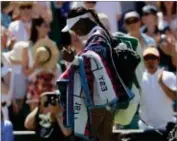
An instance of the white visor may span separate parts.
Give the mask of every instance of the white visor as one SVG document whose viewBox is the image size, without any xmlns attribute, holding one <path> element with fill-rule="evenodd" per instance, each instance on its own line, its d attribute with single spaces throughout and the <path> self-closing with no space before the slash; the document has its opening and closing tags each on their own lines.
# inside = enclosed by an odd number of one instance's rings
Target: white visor
<svg viewBox="0 0 177 141">
<path fill-rule="evenodd" d="M 73 18 L 67 19 L 66 24 L 67 22 L 66 26 L 62 29 L 62 32 L 66 32 L 70 30 L 72 28 L 74 24 L 78 22 L 81 18 L 85 18 L 89 17 L 87 13 Z"/>
</svg>

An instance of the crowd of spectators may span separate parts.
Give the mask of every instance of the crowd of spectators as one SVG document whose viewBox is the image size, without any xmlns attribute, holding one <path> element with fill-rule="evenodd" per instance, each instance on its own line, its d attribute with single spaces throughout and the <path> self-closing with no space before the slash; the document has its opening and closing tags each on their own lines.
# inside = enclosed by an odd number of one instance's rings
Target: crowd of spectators
<svg viewBox="0 0 177 141">
<path fill-rule="evenodd" d="M 28 114 L 35 109 L 37 113 L 37 108 L 42 92 L 50 92 L 56 89 L 56 81 L 60 75 L 67 67 L 69 63 L 64 58 L 62 45 L 66 40 L 61 31 L 66 24 L 66 18 L 70 9 L 80 6 L 93 9 L 96 11 L 101 21 L 110 33 L 119 32 L 123 32 L 128 35 L 135 37 L 140 41 L 136 52 L 141 56 L 142 60 L 136 71 L 136 74 L 140 85 L 142 85 L 142 90 L 140 91 L 136 88 L 133 90 L 140 105 L 137 102 L 133 107 L 129 106 L 127 109 L 130 113 L 133 108 L 136 113 L 129 124 L 121 126 L 116 116 L 115 117 L 115 128 L 123 128 L 130 129 L 145 128 L 145 126 L 140 120 L 141 117 L 155 127 L 160 128 L 161 123 L 157 123 L 157 120 L 151 121 L 154 119 L 159 119 L 163 116 L 167 116 L 167 121 L 169 117 L 166 115 L 169 114 L 175 115 L 177 111 L 177 96 L 172 98 L 165 95 L 165 92 L 162 92 L 159 85 L 167 84 L 167 87 L 171 88 L 173 92 L 177 90 L 176 74 L 177 62 L 177 1 L 165 2 L 126 2 L 122 1 L 118 2 L 108 2 L 95 1 L 85 2 L 67 2 L 61 1 L 49 2 L 45 1 L 37 2 L 1 2 L 1 53 L 2 58 L 1 65 L 1 112 L 3 116 L 1 124 L 10 126 L 10 130 L 13 126 L 13 130 L 26 130 L 24 123 L 26 127 L 30 126 L 25 120 Z M 55 57 L 53 61 L 55 64 L 51 67 L 47 68 L 44 73 L 43 69 L 38 69 L 37 61 L 32 58 L 34 45 L 41 40 L 49 40 L 56 43 L 56 52 L 59 52 L 59 58 Z M 76 42 L 76 39 L 85 41 L 87 37 L 77 37 L 74 32 L 71 32 L 72 42 L 72 46 L 77 46 L 76 51 L 82 48 L 82 42 Z M 168 72 L 160 76 L 157 73 L 152 76 L 146 71 L 158 66 Z M 147 49 L 147 48 L 155 47 L 157 50 L 151 52 L 157 52 L 155 56 L 150 56 L 147 60 L 147 56 L 142 53 Z M 149 117 L 146 115 L 154 115 L 153 111 L 158 113 L 159 109 L 168 111 L 164 114 L 159 112 L 157 117 Z M 10 141 L 14 139 L 12 134 L 9 139 L 5 139 L 2 141 Z M 67 135 L 66 129 L 62 128 L 63 133 Z M 156 92 L 149 92 L 156 87 Z M 157 104 L 159 100 L 159 104 L 157 108 L 154 104 Z M 16 54 L 16 58 L 10 57 Z M 33 126 L 28 129 L 34 129 Z M 154 111 L 148 109 L 150 108 Z M 139 113 L 139 108 L 141 112 Z"/>
</svg>

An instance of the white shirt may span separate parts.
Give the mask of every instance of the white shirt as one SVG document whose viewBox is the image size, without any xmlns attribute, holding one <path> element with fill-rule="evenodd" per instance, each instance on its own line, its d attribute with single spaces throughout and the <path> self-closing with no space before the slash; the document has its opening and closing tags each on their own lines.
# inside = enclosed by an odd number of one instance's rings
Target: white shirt
<svg viewBox="0 0 177 141">
<path fill-rule="evenodd" d="M 141 117 L 146 123 L 155 128 L 165 128 L 166 124 L 170 121 L 174 121 L 173 115 L 174 113 L 172 107 L 173 102 L 165 93 L 161 87 L 158 82 L 158 76 L 160 69 L 158 69 L 153 75 L 148 73 L 146 70 L 143 74 L 142 81 L 142 92 L 140 104 L 140 115 Z M 162 80 L 166 86 L 167 86 L 172 90 L 176 91 L 177 89 L 177 80 L 175 75 L 171 72 L 163 71 L 163 75 Z"/>
<path fill-rule="evenodd" d="M 25 24 L 20 20 L 19 20 L 12 22 L 9 26 L 9 30 L 13 37 L 14 35 L 16 39 L 16 41 L 28 41 L 29 40 L 29 36 L 25 28 Z M 31 23 L 29 23 L 29 26 L 31 26 Z"/>
</svg>

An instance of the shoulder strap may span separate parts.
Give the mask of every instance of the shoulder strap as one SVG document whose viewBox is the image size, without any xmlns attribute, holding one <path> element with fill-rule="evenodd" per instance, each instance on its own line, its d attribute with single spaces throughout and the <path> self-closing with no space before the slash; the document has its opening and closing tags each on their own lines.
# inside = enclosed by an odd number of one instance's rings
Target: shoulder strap
<svg viewBox="0 0 177 141">
<path fill-rule="evenodd" d="M 106 41 L 110 42 L 111 44 L 111 39 L 110 38 L 107 34 L 103 29 L 98 29 L 97 31 L 93 33 L 89 39 L 88 39 L 86 44 L 85 47 L 87 47 L 92 39 L 95 37 L 99 36 L 105 40 Z"/>
</svg>

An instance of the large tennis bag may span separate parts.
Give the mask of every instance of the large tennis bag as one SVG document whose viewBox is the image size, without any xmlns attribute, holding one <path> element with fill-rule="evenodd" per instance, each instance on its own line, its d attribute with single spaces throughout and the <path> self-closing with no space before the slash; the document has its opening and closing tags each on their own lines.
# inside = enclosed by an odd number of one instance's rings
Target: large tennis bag
<svg viewBox="0 0 177 141">
<path fill-rule="evenodd" d="M 114 80 L 115 82 L 116 80 L 117 89 L 115 90 L 118 98 L 118 107 L 116 108 L 125 109 L 129 106 L 129 102 L 134 96 L 134 94 L 130 90 L 134 81 L 137 85 L 138 84 L 136 80 L 135 71 L 137 67 L 141 60 L 139 55 L 135 51 L 138 45 L 138 41 L 137 39 L 122 33 L 118 32 L 114 33 L 112 37 L 108 36 L 104 30 L 100 30 L 92 35 L 88 40 L 86 46 L 85 50 L 92 50 L 99 54 L 103 59 L 107 60 L 110 69 L 113 75 L 114 74 L 115 75 Z"/>
</svg>

